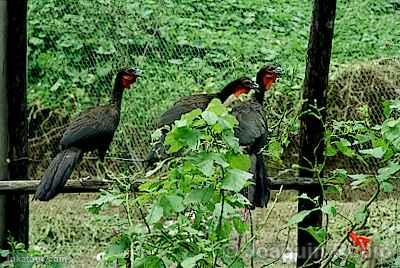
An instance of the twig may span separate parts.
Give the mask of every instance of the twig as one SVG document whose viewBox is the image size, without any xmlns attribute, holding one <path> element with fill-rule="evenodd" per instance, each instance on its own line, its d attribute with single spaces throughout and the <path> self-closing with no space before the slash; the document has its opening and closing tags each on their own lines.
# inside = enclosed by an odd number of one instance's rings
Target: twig
<svg viewBox="0 0 400 268">
<path fill-rule="evenodd" d="M 250 261 L 251 263 L 251 267 L 254 268 L 254 258 L 256 250 L 255 249 L 255 239 L 253 239 L 252 242 L 252 252 Z M 254 235 L 254 231 L 253 220 L 251 210 L 249 210 L 250 224 L 250 232 L 252 238 Z"/>
<path fill-rule="evenodd" d="M 218 222 L 217 230 L 217 234 L 218 242 L 220 239 L 220 231 L 222 224 L 223 215 L 224 209 L 224 203 L 225 199 L 224 192 L 225 191 L 221 190 L 221 199 L 222 197 L 221 204 L 221 211 Z M 214 263 L 213 267 L 216 267 L 217 262 L 218 254 L 216 254 L 214 259 Z M 222 177 L 224 177 L 224 174 L 222 174 Z M 222 171 L 223 173 L 223 169 L 221 166 Z"/>
<path fill-rule="evenodd" d="M 256 234 L 249 239 L 239 251 L 235 256 L 235 257 L 227 267 L 229 268 L 230 267 L 238 260 L 239 256 L 241 256 L 248 246 L 255 238 L 263 228 L 265 225 L 270 215 L 276 204 L 279 197 L 282 192 L 283 188 L 283 186 L 281 186 L 280 190 L 275 197 L 274 202 L 273 202 L 271 207 L 263 221 L 256 231 Z"/>
</svg>

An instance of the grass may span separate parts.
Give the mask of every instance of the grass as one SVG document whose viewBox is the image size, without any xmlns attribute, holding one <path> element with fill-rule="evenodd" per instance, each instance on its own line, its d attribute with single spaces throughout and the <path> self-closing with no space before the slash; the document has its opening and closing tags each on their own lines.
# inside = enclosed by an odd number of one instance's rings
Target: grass
<svg viewBox="0 0 400 268">
<path fill-rule="evenodd" d="M 85 194 L 75 195 L 70 194 L 60 196 L 48 203 L 32 202 L 31 227 L 31 247 L 38 249 L 47 256 L 62 256 L 71 257 L 71 262 L 66 267 L 93 267 L 97 264 L 96 256 L 105 249 L 106 245 L 113 236 L 113 231 L 103 224 L 97 221 L 95 216 L 91 215 L 83 208 L 83 204 L 95 198 L 95 194 Z M 292 252 L 296 252 L 296 233 L 295 229 L 290 230 L 289 235 L 287 230 L 281 230 L 286 224 L 288 218 L 296 212 L 298 203 L 285 201 L 284 197 L 276 205 L 267 223 L 261 230 L 260 236 L 256 243 L 257 251 L 256 263 L 257 267 L 270 262 L 279 257 L 287 244 L 285 257 Z M 395 212 L 399 213 L 398 199 L 388 198 L 377 202 L 372 206 L 371 215 L 368 224 L 374 234 L 375 246 L 380 254 L 379 261 L 387 259 L 400 252 L 397 241 L 400 240 L 398 218 Z M 339 212 L 345 215 L 353 214 L 366 201 L 347 202 L 335 201 Z M 330 219 L 330 228 L 337 238 L 343 234 L 343 221 L 334 220 Z M 265 211 L 257 210 L 254 217 L 256 224 L 260 224 L 265 216 Z M 293 263 L 284 264 L 281 259 L 271 267 L 294 267 Z M 112 214 L 118 215 L 119 211 L 116 208 L 112 210 Z"/>
</svg>

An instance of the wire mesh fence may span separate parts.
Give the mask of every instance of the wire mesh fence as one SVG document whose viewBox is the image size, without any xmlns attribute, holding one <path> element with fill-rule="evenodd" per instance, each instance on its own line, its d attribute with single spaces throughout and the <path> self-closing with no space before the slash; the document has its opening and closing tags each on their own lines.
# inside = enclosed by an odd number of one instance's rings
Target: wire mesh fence
<svg viewBox="0 0 400 268">
<path fill-rule="evenodd" d="M 150 135 L 155 126 L 156 117 L 178 98 L 196 92 L 215 92 L 229 81 L 242 75 L 254 77 L 257 69 L 267 62 L 277 62 L 287 70 L 287 75 L 267 98 L 266 110 L 272 134 L 280 131 L 282 114 L 296 107 L 301 93 L 301 83 L 304 71 L 308 32 L 311 4 L 291 2 L 291 8 L 271 9 L 260 0 L 255 2 L 227 0 L 222 3 L 211 1 L 174 1 L 160 0 L 138 1 L 104 0 L 99 1 L 49 0 L 30 0 L 29 5 L 29 81 L 30 129 L 29 138 L 32 161 L 31 170 L 32 177 L 38 179 L 58 149 L 58 143 L 68 121 L 87 107 L 106 102 L 111 91 L 112 81 L 117 69 L 123 66 L 134 65 L 144 70 L 144 75 L 124 97 L 121 123 L 104 165 L 97 163 L 95 155 L 88 155 L 74 176 L 104 176 L 104 168 L 120 173 L 139 169 L 150 145 Z M 371 121 L 376 123 L 382 120 L 381 102 L 385 99 L 399 98 L 399 59 L 393 58 L 353 64 L 332 69 L 332 79 L 328 94 L 328 119 L 357 119 L 356 108 L 363 105 L 369 105 Z M 285 165 L 297 162 L 296 132 L 298 128 L 298 121 L 287 127 L 294 137 L 285 152 L 288 157 Z M 348 161 L 345 165 L 356 171 L 370 171 L 370 167 Z M 304 15 L 298 12 L 300 5 Z"/>
</svg>

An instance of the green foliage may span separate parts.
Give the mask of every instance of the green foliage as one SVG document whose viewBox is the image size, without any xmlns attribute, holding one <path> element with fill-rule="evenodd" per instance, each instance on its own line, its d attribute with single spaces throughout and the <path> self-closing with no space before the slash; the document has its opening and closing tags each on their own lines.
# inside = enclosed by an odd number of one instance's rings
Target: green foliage
<svg viewBox="0 0 400 268">
<path fill-rule="evenodd" d="M 177 121 L 167 135 L 165 142 L 169 147 L 169 152 L 180 154 L 168 162 L 166 170 L 139 187 L 142 193 L 136 197 L 129 192 L 113 193 L 104 192 L 99 199 L 89 204 L 89 210 L 96 213 L 107 202 L 115 202 L 116 199 L 123 200 L 122 205 L 126 208 L 128 220 L 134 215 L 132 208 L 143 210 L 143 217 L 140 222 L 129 222 L 106 253 L 105 262 L 125 263 L 128 259 L 137 267 L 169 267 L 173 265 L 184 267 L 212 267 L 229 264 L 236 259 L 235 263 L 243 263 L 242 257 L 231 248 L 230 239 L 234 233 L 245 234 L 250 228 L 242 221 L 237 209 L 244 207 L 250 203 L 240 192 L 247 186 L 252 175 L 246 171 L 250 168 L 249 157 L 240 151 L 238 140 L 234 136 L 233 128 L 238 124 L 236 120 L 219 100 L 213 99 L 205 111 L 194 110 Z M 119 189 L 130 189 L 117 183 Z"/>
<path fill-rule="evenodd" d="M 38 267 L 57 268 L 64 267 L 63 263 L 57 258 L 48 258 L 44 256 L 40 251 L 31 249 L 26 250 L 23 243 L 19 243 L 10 238 L 9 244 L 11 249 L 5 250 L 0 249 L 0 258 L 4 258 L 4 261 L 0 265 L 3 268 L 27 268 Z M 64 259 L 65 262 L 68 259 Z"/>
<path fill-rule="evenodd" d="M 345 220 L 344 236 L 338 245 L 340 246 L 347 241 L 351 240 L 348 236 L 351 231 L 368 229 L 368 221 L 370 214 L 370 207 L 372 203 L 376 201 L 381 192 L 390 192 L 394 190 L 394 183 L 398 182 L 400 170 L 400 152 L 398 148 L 398 137 L 400 137 L 399 113 L 400 109 L 399 100 L 384 103 L 385 114 L 386 118 L 382 124 L 371 127 L 368 120 L 360 121 L 334 121 L 332 125 L 327 127 L 325 135 L 325 141 L 326 145 L 325 156 L 330 157 L 340 155 L 344 157 L 354 158 L 360 161 L 366 161 L 371 158 L 375 159 L 380 167 L 376 174 L 349 174 L 345 169 L 338 169 L 333 171 L 329 176 L 321 179 L 321 183 L 324 190 L 324 203 L 318 203 L 316 199 L 311 199 L 305 195 L 299 197 L 307 199 L 315 204 L 316 208 L 299 212 L 291 217 L 288 222 L 288 226 L 295 225 L 302 221 L 313 212 L 320 211 L 328 217 L 332 218 Z M 344 188 L 350 183 L 351 189 L 366 188 L 375 188 L 374 192 L 366 203 L 362 205 L 352 214 L 346 214 L 339 211 L 334 203 L 325 203 L 327 193 L 342 193 Z M 340 256 L 336 256 L 336 252 L 327 254 L 322 262 L 334 264 L 337 267 L 357 267 L 365 261 L 367 251 L 360 251 L 355 244 L 355 252 L 346 258 Z M 334 236 L 326 226 L 322 228 L 318 227 L 309 227 L 305 230 L 310 233 L 319 243 L 324 244 L 328 243 Z M 355 232 L 353 235 L 358 236 Z"/>
</svg>

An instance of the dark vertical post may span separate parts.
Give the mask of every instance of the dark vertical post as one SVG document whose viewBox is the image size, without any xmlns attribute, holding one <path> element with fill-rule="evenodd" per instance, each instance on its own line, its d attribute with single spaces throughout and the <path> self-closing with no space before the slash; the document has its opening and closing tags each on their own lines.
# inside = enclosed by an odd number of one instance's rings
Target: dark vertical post
<svg viewBox="0 0 400 268">
<path fill-rule="evenodd" d="M 0 180 L 8 180 L 8 165 L 7 161 L 8 155 L 8 103 L 6 85 L 6 66 L 7 22 L 7 1 L 0 1 Z M 5 200 L 6 196 L 0 194 L 0 248 L 2 248 L 4 244 L 6 236 L 5 223 Z"/>
<path fill-rule="evenodd" d="M 308 49 L 307 63 L 305 76 L 303 97 L 305 101 L 303 108 L 303 112 L 308 111 L 313 111 L 321 114 L 323 120 L 325 120 L 325 109 L 321 113 L 317 111 L 326 106 L 326 90 L 328 82 L 329 66 L 330 62 L 336 6 L 336 0 L 314 0 L 312 19 Z M 300 140 L 300 166 L 307 168 L 300 171 L 300 177 L 314 177 L 321 174 L 316 174 L 311 170 L 314 166 L 323 162 L 324 143 L 323 139 L 324 135 L 324 129 L 323 122 L 311 113 L 306 113 L 301 117 Z M 322 215 L 320 211 L 309 214 L 298 226 L 298 249 L 297 266 L 299 267 L 305 264 L 308 260 L 311 265 L 306 267 L 320 267 L 319 262 L 321 258 L 321 250 L 318 249 L 319 243 L 307 232 L 303 229 L 312 226 L 322 226 Z M 322 204 L 322 191 L 321 187 L 311 187 L 306 190 L 298 193 L 301 194 L 306 193 L 310 198 L 318 197 Z M 298 204 L 298 210 L 300 211 L 313 209 L 315 206 L 312 202 L 304 199 L 299 199 Z"/>
<path fill-rule="evenodd" d="M 9 133 L 9 179 L 12 180 L 24 179 L 28 178 L 28 142 L 27 101 L 27 0 L 14 0 L 12 1 L 7 1 L 8 25 L 7 52 L 7 84 L 9 115 L 8 121 Z M 11 194 L 7 196 L 6 205 L 6 226 L 11 236 L 18 241 L 24 243 L 27 248 L 28 244 L 29 224 L 29 196 L 26 194 Z"/>
</svg>

